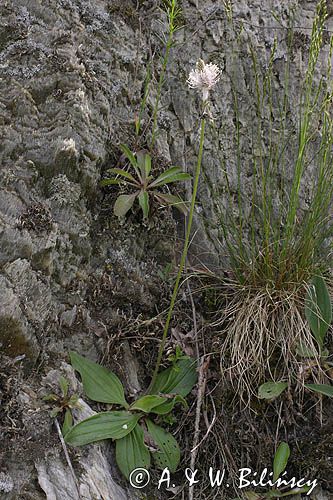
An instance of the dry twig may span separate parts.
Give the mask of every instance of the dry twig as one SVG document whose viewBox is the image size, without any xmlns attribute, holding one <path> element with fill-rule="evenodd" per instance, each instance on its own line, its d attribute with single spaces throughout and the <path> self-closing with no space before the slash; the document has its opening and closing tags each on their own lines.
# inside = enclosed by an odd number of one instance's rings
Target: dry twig
<svg viewBox="0 0 333 500">
<path fill-rule="evenodd" d="M 74 471 L 69 455 L 66 444 L 63 438 L 63 437 L 59 423 L 57 419 L 55 419 L 55 424 L 62 446 L 66 459 L 68 465 L 70 470 L 77 490 L 79 500 L 81 498 L 79 486 L 79 483 Z"/>
</svg>

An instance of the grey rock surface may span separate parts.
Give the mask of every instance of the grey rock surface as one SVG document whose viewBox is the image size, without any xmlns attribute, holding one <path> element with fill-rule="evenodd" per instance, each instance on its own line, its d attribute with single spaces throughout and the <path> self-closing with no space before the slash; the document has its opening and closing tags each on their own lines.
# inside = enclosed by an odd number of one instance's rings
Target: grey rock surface
<svg viewBox="0 0 333 500">
<path fill-rule="evenodd" d="M 106 443 L 102 443 L 94 446 L 88 446 L 84 453 L 77 454 L 77 458 L 76 469 L 81 472 L 74 476 L 68 464 L 62 460 L 57 452 L 51 452 L 46 450 L 44 456 L 39 458 L 35 463 L 39 484 L 45 494 L 47 499 L 54 500 L 60 499 L 67 500 L 87 500 L 91 499 L 102 500 L 106 498 L 117 500 L 127 500 L 134 497 L 118 486 L 114 480 L 109 461 L 109 455 Z M 71 367 L 63 363 L 60 371 L 52 369 L 44 379 L 44 384 L 56 391 L 58 379 L 61 374 L 65 374 L 71 385 L 74 392 L 78 390 L 78 385 Z M 76 423 L 96 413 L 81 399 L 78 400 L 79 406 L 74 413 Z"/>
<path fill-rule="evenodd" d="M 164 264 L 174 257 L 174 229 L 153 235 L 153 230 L 129 224 L 123 229 L 116 220 L 111 228 L 101 228 L 98 222 L 102 197 L 98 184 L 103 171 L 114 163 L 118 142 L 133 143 L 135 115 L 138 111 L 150 52 L 162 50 L 158 36 L 162 17 L 155 1 L 102 0 L 1 0 L 0 7 L 0 345 L 4 354 L 10 358 L 25 356 L 30 363 L 41 361 L 51 368 L 64 358 L 70 347 L 97 359 L 96 339 L 102 338 L 105 330 L 102 318 L 93 318 L 88 293 L 98 299 L 100 289 L 91 290 L 91 278 L 100 279 L 110 298 L 100 306 L 106 315 L 118 314 L 117 300 L 123 300 L 128 317 L 141 310 L 155 312 L 157 290 L 146 283 L 157 269 L 157 258 Z M 182 0 L 184 27 L 177 32 L 162 97 L 157 148 L 161 157 L 192 172 L 198 148 L 199 97 L 190 92 L 186 84 L 187 75 L 199 57 L 215 62 L 223 69 L 222 79 L 213 97 L 212 110 L 218 135 L 207 133 L 203 164 L 206 183 L 201 182 L 196 221 L 197 237 L 191 250 L 207 263 L 222 264 L 223 254 L 216 240 L 219 235 L 219 214 L 225 191 L 221 163 L 225 162 L 236 190 L 235 160 L 228 153 L 228 133 L 234 129 L 234 117 L 232 113 L 232 82 L 238 84 L 238 92 L 245 96 L 241 111 L 242 126 L 245 131 L 251 122 L 253 110 L 250 103 L 253 98 L 247 46 L 251 41 L 261 52 L 261 63 L 265 66 L 275 35 L 280 42 L 274 62 L 277 86 L 285 52 L 285 31 L 281 29 L 271 11 L 281 17 L 282 25 L 287 26 L 289 8 L 295 6 L 299 32 L 308 35 L 314 12 L 315 1 L 243 0 L 234 2 L 234 17 L 238 24 L 243 23 L 240 58 L 234 58 L 239 46 L 230 30 L 224 2 Z M 7 472 L 0 472 L 0 487 L 14 498 L 44 498 L 43 490 L 48 499 L 77 498 L 65 461 L 43 440 L 39 431 L 40 459 L 36 464 L 41 490 L 34 483 L 36 473 L 31 456 L 23 457 L 16 464 L 14 445 L 11 460 L 5 459 L 2 465 Z M 81 492 L 83 498 L 127 498 L 108 475 L 108 465 L 105 457 L 95 448 L 84 464 L 86 481 Z M 301 46 L 295 49 L 294 78 L 298 82 L 306 64 Z M 245 182 L 251 185 L 251 169 L 246 133 L 243 138 Z M 132 377 L 133 394 L 141 389 L 135 373 Z M 106 262 L 112 269 L 112 277 L 107 282 L 104 271 Z M 92 476 L 99 481 L 98 492 L 92 485 Z M 31 414 L 32 419 L 41 416 L 35 407 Z M 33 397 L 26 400 L 27 408 L 35 401 Z M 48 425 L 45 421 L 40 428 L 46 431 Z M 291 99 L 297 100 L 297 87 Z M 148 105 L 154 102 L 154 91 Z"/>
</svg>

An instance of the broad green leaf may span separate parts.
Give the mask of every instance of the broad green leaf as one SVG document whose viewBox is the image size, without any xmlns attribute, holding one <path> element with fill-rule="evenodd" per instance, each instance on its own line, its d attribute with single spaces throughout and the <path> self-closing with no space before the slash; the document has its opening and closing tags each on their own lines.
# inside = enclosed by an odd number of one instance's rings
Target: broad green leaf
<svg viewBox="0 0 333 500">
<path fill-rule="evenodd" d="M 311 390 L 324 395 L 331 397 L 333 397 L 333 387 L 332 385 L 320 384 L 305 384 L 305 387 Z"/>
<path fill-rule="evenodd" d="M 65 377 L 61 376 L 60 375 L 59 383 L 62 393 L 63 397 L 66 398 L 68 393 L 69 383 L 67 379 Z"/>
<path fill-rule="evenodd" d="M 180 211 L 186 215 L 188 212 L 188 207 L 187 203 L 178 196 L 170 194 L 167 194 L 156 192 L 154 194 L 156 198 L 157 198 L 161 201 L 176 208 Z"/>
<path fill-rule="evenodd" d="M 143 430 L 139 424 L 137 424 L 131 433 L 127 435 L 123 438 L 116 441 L 116 459 L 118 467 L 125 477 L 128 479 L 132 471 L 137 468 L 142 468 L 149 469 L 150 465 L 150 453 L 144 443 L 144 435 Z"/>
<path fill-rule="evenodd" d="M 149 196 L 147 192 L 148 191 L 141 190 L 138 196 L 139 204 L 142 210 L 144 219 L 147 219 L 149 214 Z"/>
<path fill-rule="evenodd" d="M 276 481 L 283 472 L 284 472 L 287 465 L 290 454 L 290 449 L 287 443 L 283 442 L 281 442 L 275 454 L 273 464 L 273 481 Z"/>
<path fill-rule="evenodd" d="M 278 382 L 270 381 L 261 385 L 258 390 L 258 397 L 261 399 L 273 399 L 279 396 L 288 386 L 288 384 L 284 382 Z"/>
<path fill-rule="evenodd" d="M 164 403 L 152 409 L 151 412 L 152 413 L 159 415 L 165 415 L 171 412 L 173 409 L 175 405 L 175 403 L 174 399 L 169 399 Z"/>
<path fill-rule="evenodd" d="M 172 472 L 175 472 L 179 463 L 180 459 L 180 451 L 179 446 L 177 442 L 173 436 L 162 428 L 158 426 L 148 419 L 146 419 L 147 428 L 149 434 L 153 439 L 158 448 L 158 451 L 152 453 L 155 462 L 158 468 L 162 469 L 167 468 Z"/>
<path fill-rule="evenodd" d="M 62 427 L 62 434 L 64 437 L 71 428 L 72 428 L 73 424 L 73 418 L 70 410 L 68 408 L 65 413 L 64 421 Z"/>
<path fill-rule="evenodd" d="M 312 332 L 316 339 L 320 347 L 322 347 L 326 333 L 332 321 L 332 305 L 327 286 L 324 279 L 320 276 L 315 276 L 312 280 L 307 293 L 305 301 L 305 314 Z"/>
<path fill-rule="evenodd" d="M 184 397 L 192 390 L 197 381 L 196 361 L 188 357 L 179 360 L 174 365 L 159 373 L 152 388 L 151 393 L 155 394 L 159 393 L 170 394 L 178 394 Z"/>
<path fill-rule="evenodd" d="M 121 217 L 125 216 L 128 211 L 132 208 L 134 201 L 137 195 L 137 193 L 133 193 L 135 194 L 128 194 L 120 195 L 117 199 L 114 206 L 114 214 L 119 217 Z"/>
<path fill-rule="evenodd" d="M 125 399 L 123 387 L 118 377 L 113 373 L 104 367 L 89 360 L 81 356 L 74 352 L 71 352 L 70 355 L 72 366 L 80 373 L 85 393 L 93 401 L 118 404 L 128 408 L 128 404 Z"/>
<path fill-rule="evenodd" d="M 83 420 L 71 428 L 71 430 L 66 434 L 65 439 L 66 443 L 75 446 L 79 446 L 107 439 L 120 439 L 132 432 L 138 421 L 142 416 L 142 414 L 135 414 L 125 411 L 113 411 L 109 412 L 102 412 Z"/>
<path fill-rule="evenodd" d="M 109 170 L 107 171 L 123 177 L 135 183 L 137 183 L 136 179 L 128 172 L 122 169 L 116 168 L 107 169 Z"/>
<path fill-rule="evenodd" d="M 160 406 L 164 403 L 168 401 L 167 398 L 162 397 L 155 395 L 147 395 L 140 398 L 135 402 L 131 405 L 130 409 L 133 410 L 140 410 L 146 412 L 144 413 L 148 413 L 150 412 L 155 408 Z"/>
<path fill-rule="evenodd" d="M 173 399 L 169 400 L 168 400 L 164 403 L 152 409 L 151 412 L 152 413 L 159 415 L 165 415 L 171 412 L 176 404 L 181 403 L 186 409 L 188 406 L 185 400 L 182 396 L 178 395 L 176 395 Z"/>
<path fill-rule="evenodd" d="M 103 188 L 103 186 L 114 185 L 118 185 L 122 183 L 124 181 L 120 179 L 102 179 L 104 180 L 100 181 L 100 184 Z"/>
</svg>

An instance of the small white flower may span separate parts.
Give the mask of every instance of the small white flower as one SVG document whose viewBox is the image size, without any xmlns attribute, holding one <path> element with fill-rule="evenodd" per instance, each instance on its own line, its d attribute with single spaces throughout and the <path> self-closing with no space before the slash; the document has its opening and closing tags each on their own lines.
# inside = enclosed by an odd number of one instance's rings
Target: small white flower
<svg viewBox="0 0 333 500">
<path fill-rule="evenodd" d="M 220 80 L 221 71 L 217 65 L 211 63 L 205 64 L 204 60 L 199 59 L 199 60 L 196 64 L 196 69 L 192 70 L 189 75 L 187 82 L 190 88 L 198 89 L 202 91 L 202 95 L 203 101 L 207 101 L 209 96 L 209 92 L 216 84 Z"/>
<path fill-rule="evenodd" d="M 121 427 L 126 430 L 128 429 L 128 425 L 126 424 L 125 424 Z"/>
</svg>

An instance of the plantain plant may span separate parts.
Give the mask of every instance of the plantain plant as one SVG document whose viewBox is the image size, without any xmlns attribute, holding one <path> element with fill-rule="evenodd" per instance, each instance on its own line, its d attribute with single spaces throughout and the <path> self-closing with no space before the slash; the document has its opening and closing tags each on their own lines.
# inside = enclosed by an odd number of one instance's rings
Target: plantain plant
<svg viewBox="0 0 333 500">
<path fill-rule="evenodd" d="M 112 177 L 101 180 L 101 186 L 118 185 L 124 184 L 134 189 L 134 192 L 130 194 L 121 194 L 117 199 L 114 206 L 114 214 L 119 217 L 124 217 L 132 207 L 137 198 L 143 214 L 144 219 L 148 219 L 151 199 L 153 198 L 161 205 L 170 205 L 174 206 L 183 213 L 187 213 L 187 204 L 178 196 L 163 192 L 157 189 L 165 185 L 191 179 L 190 175 L 182 171 L 180 167 L 174 166 L 166 170 L 154 179 L 151 173 L 152 162 L 150 154 L 143 151 L 139 151 L 134 154 L 126 145 L 122 144 L 120 148 L 134 170 L 133 174 L 124 169 L 118 168 L 112 168 L 108 170 Z"/>
<path fill-rule="evenodd" d="M 161 421 L 170 414 L 177 402 L 187 406 L 184 397 L 188 395 L 197 381 L 196 364 L 192 359 L 186 356 L 178 357 L 170 367 L 158 374 L 156 381 L 149 394 L 143 396 L 129 404 L 125 398 L 123 386 L 117 376 L 106 368 L 91 361 L 71 351 L 70 356 L 73 367 L 80 373 L 85 393 L 92 400 L 97 402 L 117 405 L 122 408 L 111 411 L 103 411 L 83 420 L 70 428 L 64 436 L 67 445 L 80 446 L 106 439 L 113 439 L 116 444 L 116 459 L 119 469 L 128 480 L 132 471 L 140 467 L 149 469 L 152 458 L 156 467 L 162 469 L 166 467 L 172 472 L 176 470 L 180 460 L 180 449 L 178 443 L 172 435 L 154 421 L 157 416 Z"/>
</svg>

